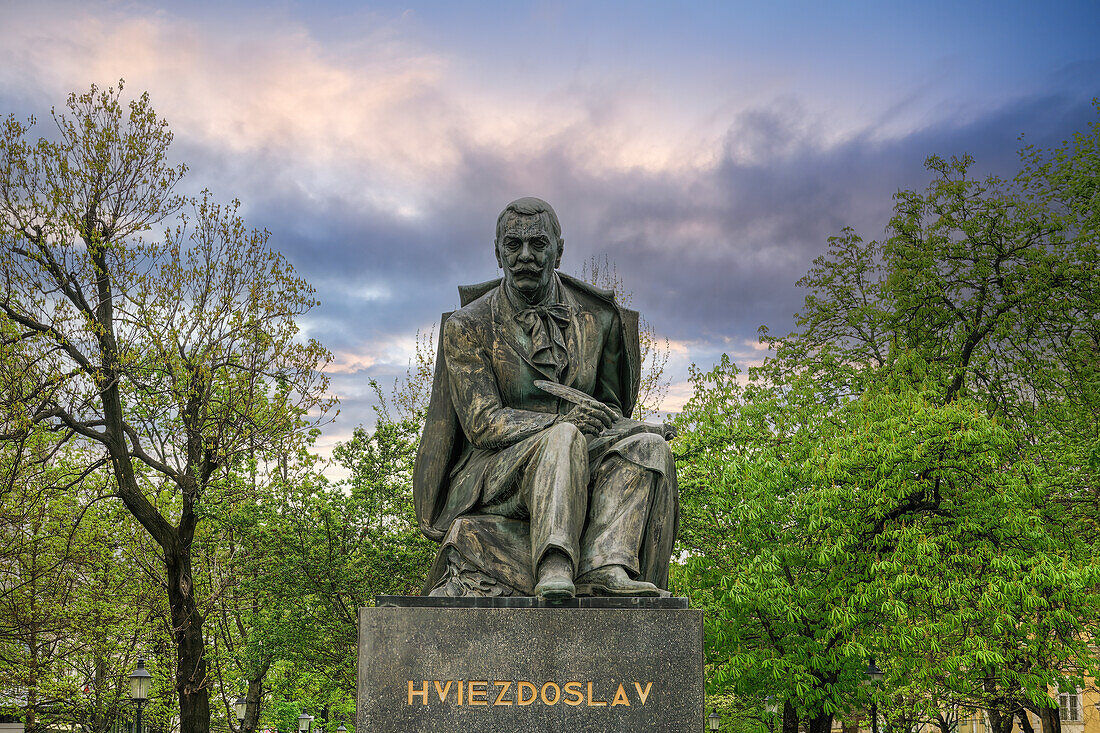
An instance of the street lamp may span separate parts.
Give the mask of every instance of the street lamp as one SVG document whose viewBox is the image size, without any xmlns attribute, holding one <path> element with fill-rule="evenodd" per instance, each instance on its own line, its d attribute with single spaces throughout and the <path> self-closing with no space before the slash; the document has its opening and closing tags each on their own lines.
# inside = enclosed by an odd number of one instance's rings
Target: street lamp
<svg viewBox="0 0 1100 733">
<path fill-rule="evenodd" d="M 882 670 L 876 666 L 873 656 L 870 658 L 865 676 L 872 686 L 871 697 L 871 727 L 872 733 L 878 733 L 877 704 L 877 699 L 875 696 L 874 688 L 877 683 L 881 682 L 884 676 Z"/>
<path fill-rule="evenodd" d="M 765 704 L 768 715 L 769 729 L 770 733 L 774 733 L 775 718 L 777 717 L 779 707 L 776 698 L 770 695 L 765 698 Z"/>
<path fill-rule="evenodd" d="M 721 717 L 716 709 L 713 709 L 711 714 L 706 718 L 709 731 L 718 731 L 721 721 Z"/>
<path fill-rule="evenodd" d="M 239 724 L 243 724 L 247 708 L 247 701 L 243 694 L 237 698 L 237 699 L 233 704 L 234 711 Z"/>
<path fill-rule="evenodd" d="M 298 717 L 298 729 L 299 733 L 306 733 L 309 731 L 311 723 L 313 719 L 312 717 L 304 712 Z"/>
<path fill-rule="evenodd" d="M 129 675 L 129 679 L 131 686 L 131 698 L 136 705 L 137 709 L 135 728 L 135 733 L 141 733 L 141 718 L 143 707 L 148 698 L 152 677 L 148 670 L 145 667 L 145 663 L 143 658 L 139 658 L 137 668 Z"/>
<path fill-rule="evenodd" d="M 336 730 L 336 733 L 347 733 L 347 730 L 342 721 Z"/>
</svg>

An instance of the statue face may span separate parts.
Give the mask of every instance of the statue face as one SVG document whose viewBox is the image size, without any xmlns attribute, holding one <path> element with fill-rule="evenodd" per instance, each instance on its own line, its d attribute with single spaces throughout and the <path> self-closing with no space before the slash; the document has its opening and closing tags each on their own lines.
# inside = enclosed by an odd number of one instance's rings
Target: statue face
<svg viewBox="0 0 1100 733">
<path fill-rule="evenodd" d="M 553 234 L 543 216 L 515 216 L 510 219 L 501 238 L 496 243 L 496 253 L 498 264 L 504 270 L 505 284 L 533 304 L 543 299 L 549 291 L 553 272 L 560 264 L 563 242 Z"/>
</svg>

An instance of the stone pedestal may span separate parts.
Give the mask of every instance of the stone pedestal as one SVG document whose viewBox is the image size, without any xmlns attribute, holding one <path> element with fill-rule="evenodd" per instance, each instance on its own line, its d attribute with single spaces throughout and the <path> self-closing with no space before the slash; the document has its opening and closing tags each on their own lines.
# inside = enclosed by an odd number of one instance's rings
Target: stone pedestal
<svg viewBox="0 0 1100 733">
<path fill-rule="evenodd" d="M 703 730 L 702 611 L 688 609 L 686 599 L 576 599 L 563 604 L 549 604 L 533 598 L 434 598 L 381 596 L 376 607 L 360 609 L 358 696 L 358 733 L 452 732 L 505 732 L 696 733 Z"/>
</svg>

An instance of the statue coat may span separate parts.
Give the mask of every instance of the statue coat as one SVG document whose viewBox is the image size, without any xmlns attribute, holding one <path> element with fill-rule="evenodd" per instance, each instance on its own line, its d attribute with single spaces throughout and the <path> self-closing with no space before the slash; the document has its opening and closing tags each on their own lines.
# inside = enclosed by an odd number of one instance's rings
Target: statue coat
<svg viewBox="0 0 1100 733">
<path fill-rule="evenodd" d="M 573 406 L 533 386 L 534 380 L 556 378 L 546 367 L 532 362 L 527 337 L 502 289 L 500 280 L 459 288 L 462 309 L 443 316 L 439 348 L 431 396 L 413 478 L 414 500 L 419 527 L 426 536 L 447 545 L 455 533 L 455 520 L 478 514 L 479 507 L 501 489 L 486 479 L 486 470 L 525 439 L 540 434 Z M 563 330 L 569 360 L 560 376 L 561 383 L 577 388 L 629 416 L 634 408 L 640 381 L 640 355 L 637 313 L 619 306 L 611 293 L 558 272 L 559 301 L 572 306 L 570 325 Z M 635 463 L 658 472 L 671 482 L 671 499 L 664 500 L 661 511 L 668 516 L 655 518 L 653 538 L 660 546 L 647 551 L 661 569 L 644 573 L 663 588 L 667 583 L 667 565 L 677 522 L 674 467 L 666 447 L 658 457 L 650 441 L 626 439 L 609 448 Z M 502 557 L 514 555 L 507 546 L 509 519 L 484 517 L 485 527 L 467 526 L 463 532 L 470 537 L 481 537 L 476 550 L 499 565 Z M 498 573 L 502 580 L 523 592 L 530 592 L 530 567 L 520 567 Z M 429 578 L 429 587 L 441 572 L 442 551 Z"/>
</svg>

